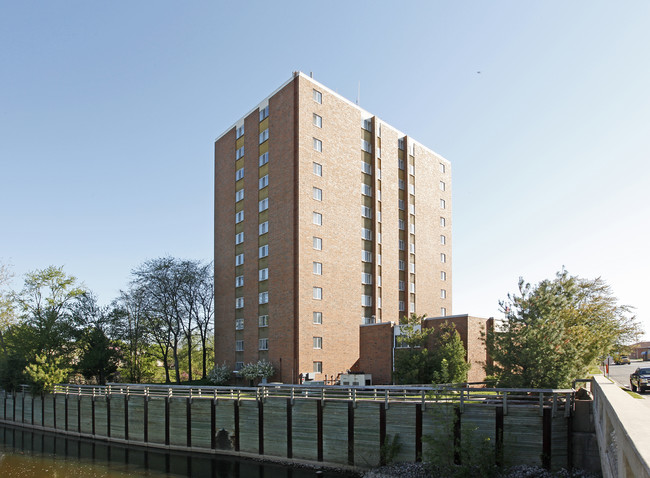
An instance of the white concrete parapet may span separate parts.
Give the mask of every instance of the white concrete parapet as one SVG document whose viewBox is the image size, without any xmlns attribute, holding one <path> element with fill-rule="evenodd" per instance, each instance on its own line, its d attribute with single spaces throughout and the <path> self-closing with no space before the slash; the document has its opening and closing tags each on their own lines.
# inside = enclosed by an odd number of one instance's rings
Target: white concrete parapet
<svg viewBox="0 0 650 478">
<path fill-rule="evenodd" d="M 620 389 L 618 385 L 603 376 L 595 376 L 592 390 L 594 397 L 594 414 L 595 426 L 601 460 L 602 473 L 604 478 L 650 478 L 650 421 L 647 416 L 647 408 L 639 401 Z"/>
</svg>

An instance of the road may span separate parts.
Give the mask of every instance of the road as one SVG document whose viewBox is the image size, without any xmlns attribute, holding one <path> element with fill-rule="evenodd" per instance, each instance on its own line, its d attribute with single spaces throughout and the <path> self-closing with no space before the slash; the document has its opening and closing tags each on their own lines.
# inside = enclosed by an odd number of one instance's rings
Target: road
<svg viewBox="0 0 650 478">
<path fill-rule="evenodd" d="M 650 362 L 633 361 L 628 365 L 611 365 L 609 371 L 609 378 L 613 380 L 623 387 L 629 390 L 630 388 L 629 376 L 639 367 L 650 367 Z M 640 396 L 643 398 L 639 401 L 650 410 L 650 392 L 647 392 Z"/>
</svg>

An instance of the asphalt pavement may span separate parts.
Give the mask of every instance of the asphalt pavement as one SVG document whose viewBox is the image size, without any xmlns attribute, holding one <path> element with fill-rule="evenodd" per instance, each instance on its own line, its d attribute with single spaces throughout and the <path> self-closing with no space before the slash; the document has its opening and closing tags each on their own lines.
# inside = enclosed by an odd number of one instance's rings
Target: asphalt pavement
<svg viewBox="0 0 650 478">
<path fill-rule="evenodd" d="M 633 361 L 628 365 L 611 365 L 609 369 L 609 378 L 628 390 L 630 390 L 630 384 L 629 377 L 638 367 L 650 367 L 650 362 L 637 361 Z M 650 408 L 650 392 L 646 392 L 640 396 L 643 398 L 640 401 L 645 407 Z"/>
</svg>

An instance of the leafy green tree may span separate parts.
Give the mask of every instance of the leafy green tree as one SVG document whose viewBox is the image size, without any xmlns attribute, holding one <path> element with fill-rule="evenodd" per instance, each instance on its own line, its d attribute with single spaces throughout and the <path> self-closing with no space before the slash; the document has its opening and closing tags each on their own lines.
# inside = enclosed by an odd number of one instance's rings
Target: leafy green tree
<svg viewBox="0 0 650 478">
<path fill-rule="evenodd" d="M 426 316 L 418 316 L 412 313 L 401 326 L 401 334 L 398 338 L 398 348 L 395 354 L 395 368 L 394 377 L 396 382 L 402 384 L 457 383 L 466 381 L 470 364 L 465 360 L 466 353 L 461 339 L 453 324 L 445 321 L 435 327 L 427 328 L 422 327 L 422 323 Z"/>
<path fill-rule="evenodd" d="M 51 392 L 56 384 L 66 380 L 71 369 L 65 366 L 63 357 L 58 357 L 48 356 L 44 354 L 38 354 L 33 362 L 28 364 L 24 371 L 32 385 L 33 391 L 37 393 L 42 391 Z"/>
<path fill-rule="evenodd" d="M 12 276 L 11 272 L 7 266 L 3 264 L 0 264 L 0 351 L 5 360 L 8 358 L 7 351 L 7 346 L 5 342 L 4 336 L 6 333 L 15 322 L 14 304 L 9 291 L 5 290 Z"/>
<path fill-rule="evenodd" d="M 639 334 L 639 326 L 634 316 L 630 315 L 630 306 L 619 305 L 610 288 L 601 278 L 591 280 L 569 275 L 563 268 L 553 280 L 544 280 L 534 286 L 519 278 L 519 294 L 508 294 L 508 300 L 500 302 L 500 306 L 505 315 L 504 321 L 485 333 L 484 337 L 491 362 L 486 365 L 486 373 L 497 378 L 500 386 L 542 388 L 559 388 L 570 387 L 573 380 L 586 376 L 588 367 L 600 358 L 619 348 L 620 344 L 632 342 Z"/>
<path fill-rule="evenodd" d="M 250 381 L 258 379 L 266 379 L 270 377 L 275 373 L 275 369 L 273 365 L 269 362 L 265 360 L 259 360 L 258 362 L 248 363 L 243 365 L 239 371 L 241 375 L 246 379 Z"/>
<path fill-rule="evenodd" d="M 90 380 L 94 379 L 101 385 L 105 385 L 108 378 L 112 376 L 117 370 L 119 361 L 121 354 L 116 344 L 108 338 L 105 332 L 99 327 L 93 326 L 84 330 L 79 341 L 81 352 L 76 368 L 82 373 L 85 378 Z"/>
</svg>

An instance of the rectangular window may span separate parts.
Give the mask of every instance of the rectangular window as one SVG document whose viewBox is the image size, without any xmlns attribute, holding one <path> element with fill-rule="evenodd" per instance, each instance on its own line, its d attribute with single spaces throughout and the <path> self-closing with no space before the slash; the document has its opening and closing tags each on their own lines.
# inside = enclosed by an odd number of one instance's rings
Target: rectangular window
<svg viewBox="0 0 650 478">
<path fill-rule="evenodd" d="M 362 184 L 362 194 L 366 196 L 372 197 L 372 188 L 370 185 Z"/>
<path fill-rule="evenodd" d="M 405 230 L 405 225 L 404 220 L 400 219 L 398 219 L 398 229 L 401 230 Z"/>
<path fill-rule="evenodd" d="M 415 245 L 414 243 L 410 243 L 409 246 L 409 251 L 411 254 L 415 254 Z"/>
<path fill-rule="evenodd" d="M 444 217 L 440 217 L 440 225 L 441 227 L 445 227 L 446 223 L 446 219 Z"/>
<path fill-rule="evenodd" d="M 317 200 L 318 201 L 322 201 L 322 189 L 315 187 L 313 187 L 313 199 Z"/>
<path fill-rule="evenodd" d="M 236 161 L 244 156 L 244 145 L 236 150 Z"/>
<path fill-rule="evenodd" d="M 259 208 L 258 206 L 259 213 L 268 209 L 268 198 L 262 199 L 264 200 L 259 201 Z"/>
<path fill-rule="evenodd" d="M 409 165 L 409 173 L 410 175 L 414 175 L 415 174 L 415 170 L 414 165 Z"/>
<path fill-rule="evenodd" d="M 268 279 L 268 268 L 265 268 L 258 271 L 258 281 L 263 281 Z"/>
<path fill-rule="evenodd" d="M 398 169 L 403 170 L 405 169 L 404 161 L 402 159 L 398 159 Z"/>
<path fill-rule="evenodd" d="M 415 234 L 415 224 L 409 224 L 409 231 L 411 234 Z"/>
<path fill-rule="evenodd" d="M 409 194 L 414 195 L 415 193 L 414 185 L 413 184 L 409 184 Z"/>
<path fill-rule="evenodd" d="M 316 250 L 322 250 L 322 238 L 317 237 L 313 237 L 313 248 Z"/>
<path fill-rule="evenodd" d="M 267 128 L 259 134 L 259 144 L 261 144 L 268 140 L 269 138 L 269 129 Z"/>
<path fill-rule="evenodd" d="M 260 247 L 259 248 L 258 250 L 259 256 L 257 257 L 262 258 L 267 257 L 268 255 L 269 248 L 268 244 Z"/>
<path fill-rule="evenodd" d="M 244 254 L 242 253 L 237 255 L 236 256 L 236 266 L 238 266 L 243 265 L 244 261 Z"/>
<path fill-rule="evenodd" d="M 317 128 L 322 128 L 322 117 L 314 113 L 313 116 L 313 122 L 314 126 L 319 127 Z"/>
<path fill-rule="evenodd" d="M 446 255 L 445 253 L 441 253 L 440 255 L 440 259 L 442 263 L 446 263 Z"/>
<path fill-rule="evenodd" d="M 267 105 L 266 107 L 260 110 L 259 116 L 259 120 L 260 122 L 267 118 L 269 115 L 269 106 Z"/>
<path fill-rule="evenodd" d="M 415 273 L 415 265 L 414 263 L 410 263 L 409 265 L 409 269 L 410 273 Z"/>
<path fill-rule="evenodd" d="M 372 119 L 363 119 L 361 123 L 362 128 L 366 130 L 367 131 L 372 132 Z"/>
<path fill-rule="evenodd" d="M 241 370 L 243 368 L 244 362 L 238 361 L 240 362 L 235 362 L 235 365 L 234 370 L 237 371 Z"/>
<path fill-rule="evenodd" d="M 446 298 L 446 291 L 445 289 L 441 289 L 440 292 L 440 296 L 442 299 Z"/>
<path fill-rule="evenodd" d="M 240 309 L 244 307 L 244 299 L 243 297 L 239 297 L 237 298 L 236 299 L 236 303 L 235 305 L 236 309 Z"/>
<path fill-rule="evenodd" d="M 322 300 L 322 288 L 318 287 L 313 287 L 313 299 L 318 300 Z"/>
<path fill-rule="evenodd" d="M 316 324 L 322 324 L 322 312 L 313 312 L 313 323 Z"/>
<path fill-rule="evenodd" d="M 372 212 L 371 208 L 366 206 L 362 206 L 362 216 L 366 218 L 372 218 Z"/>
<path fill-rule="evenodd" d="M 403 260 L 399 260 L 398 263 L 398 270 L 403 271 L 405 270 L 405 262 Z"/>
<path fill-rule="evenodd" d="M 401 250 L 405 250 L 405 242 L 403 240 L 399 240 L 398 243 L 398 249 Z"/>
<path fill-rule="evenodd" d="M 409 289 L 410 293 L 415 293 L 415 283 L 411 282 L 409 285 Z"/>
<path fill-rule="evenodd" d="M 244 328 L 244 319 L 242 318 L 238 318 L 240 319 L 236 319 L 235 328 L 237 330 L 243 330 Z"/>
<path fill-rule="evenodd" d="M 361 142 L 361 149 L 366 152 L 371 153 L 372 153 L 372 147 L 371 143 L 367 141 L 362 139 Z"/>
<path fill-rule="evenodd" d="M 362 253 L 362 262 L 372 263 L 372 252 L 363 250 Z"/>
<path fill-rule="evenodd" d="M 400 280 L 398 284 L 398 290 L 400 291 L 404 291 L 405 289 L 405 282 L 401 280 Z"/>
<path fill-rule="evenodd" d="M 243 340 L 237 340 L 235 343 L 235 350 L 238 351 L 243 351 L 244 349 L 244 344 Z"/>
<path fill-rule="evenodd" d="M 364 307 L 371 307 L 372 305 L 372 296 L 368 295 L 362 295 L 362 300 L 361 300 L 363 308 Z"/>
<path fill-rule="evenodd" d="M 447 277 L 446 273 L 445 271 L 441 271 L 440 275 L 440 279 L 443 281 L 446 281 Z"/>
<path fill-rule="evenodd" d="M 441 163 L 439 163 L 439 168 L 440 172 L 445 173 L 446 169 L 446 168 L 445 164 Z"/>
<path fill-rule="evenodd" d="M 244 240 L 244 233 L 242 232 L 237 234 L 236 235 L 236 240 L 235 238 L 236 245 L 241 244 Z"/>
<path fill-rule="evenodd" d="M 261 304 L 267 304 L 269 300 L 269 295 L 268 291 L 264 291 L 266 292 L 260 292 L 258 295 L 258 303 Z"/>
<path fill-rule="evenodd" d="M 367 285 L 371 285 L 372 283 L 372 274 L 368 273 L 362 273 L 362 284 Z"/>
<path fill-rule="evenodd" d="M 400 179 L 398 179 L 398 187 L 400 190 L 404 190 L 405 188 L 404 180 Z"/>
<path fill-rule="evenodd" d="M 410 313 L 414 313 L 415 311 L 415 303 L 410 303 L 409 307 L 409 311 Z"/>
<path fill-rule="evenodd" d="M 236 139 L 238 139 L 242 136 L 244 135 L 245 130 L 244 125 L 243 125 L 236 129 Z"/>
<path fill-rule="evenodd" d="M 244 277 L 242 274 L 241 276 L 237 276 L 236 279 L 235 283 L 236 287 L 242 287 L 244 284 Z"/>
<path fill-rule="evenodd" d="M 236 191 L 236 202 L 243 200 L 244 196 L 244 189 L 240 189 Z"/>
<path fill-rule="evenodd" d="M 260 190 L 268 186 L 268 174 L 260 178 L 258 183 L 259 183 L 258 189 L 260 189 Z"/>
<path fill-rule="evenodd" d="M 313 373 L 322 373 L 323 368 L 322 367 L 322 362 L 318 361 L 314 361 L 316 362 L 313 362 Z"/>
<path fill-rule="evenodd" d="M 440 199 L 440 207 L 441 209 L 445 209 L 446 207 L 446 203 L 444 199 Z"/>
<path fill-rule="evenodd" d="M 367 240 L 372 240 L 372 232 L 371 230 L 366 228 L 362 228 L 362 239 Z"/>
<path fill-rule="evenodd" d="M 443 245 L 447 244 L 446 243 L 446 236 L 444 235 L 440 235 L 440 243 Z"/>
<path fill-rule="evenodd" d="M 269 159 L 269 154 L 270 153 L 266 152 L 259 156 L 259 165 L 260 167 L 268 163 Z"/>
<path fill-rule="evenodd" d="M 441 313 L 440 311 L 441 316 L 446 316 L 447 314 L 446 308 L 445 307 L 441 307 Z"/>
<path fill-rule="evenodd" d="M 313 138 L 313 146 L 314 150 L 319 151 L 317 152 L 322 152 L 322 141 L 316 138 Z"/>
<path fill-rule="evenodd" d="M 404 140 L 405 139 L 401 138 L 399 139 L 398 140 L 398 147 L 400 150 L 404 150 Z"/>
<path fill-rule="evenodd" d="M 364 161 L 362 161 L 362 172 L 369 175 L 372 175 L 372 166 Z"/>
<path fill-rule="evenodd" d="M 322 263 L 318 262 L 313 262 L 313 274 L 318 275 L 322 275 Z"/>
<path fill-rule="evenodd" d="M 400 199 L 398 199 L 398 209 L 401 210 L 405 210 L 405 205 L 404 200 Z"/>
<path fill-rule="evenodd" d="M 322 177 L 322 165 L 318 163 L 314 162 L 313 163 L 313 173 L 318 176 L 321 177 Z"/>
<path fill-rule="evenodd" d="M 236 181 L 243 179 L 244 175 L 244 168 L 241 168 L 236 171 Z"/>
<path fill-rule="evenodd" d="M 268 315 L 262 315 L 258 317 L 258 327 L 268 327 Z"/>
<path fill-rule="evenodd" d="M 315 89 L 313 89 L 313 100 L 318 103 L 321 104 L 322 104 L 322 93 L 319 91 Z"/>
<path fill-rule="evenodd" d="M 268 232 L 268 221 L 264 221 L 266 222 L 260 223 L 258 228 L 259 230 L 259 235 L 262 235 Z"/>
<path fill-rule="evenodd" d="M 322 225 L 322 214 L 317 212 L 313 212 L 313 224 L 318 225 Z"/>
<path fill-rule="evenodd" d="M 262 338 L 264 339 L 259 339 L 259 350 L 268 350 L 268 338 Z"/>
<path fill-rule="evenodd" d="M 409 212 L 411 215 L 415 215 L 415 205 L 413 204 L 409 204 Z"/>
<path fill-rule="evenodd" d="M 405 305 L 404 301 L 399 301 L 399 303 L 398 307 L 399 311 L 404 311 L 405 309 Z"/>
<path fill-rule="evenodd" d="M 313 348 L 316 349 L 322 349 L 322 337 L 313 337 Z"/>
<path fill-rule="evenodd" d="M 439 187 L 441 191 L 445 191 L 446 186 L 445 183 L 446 182 L 440 181 L 439 186 Z"/>
</svg>

